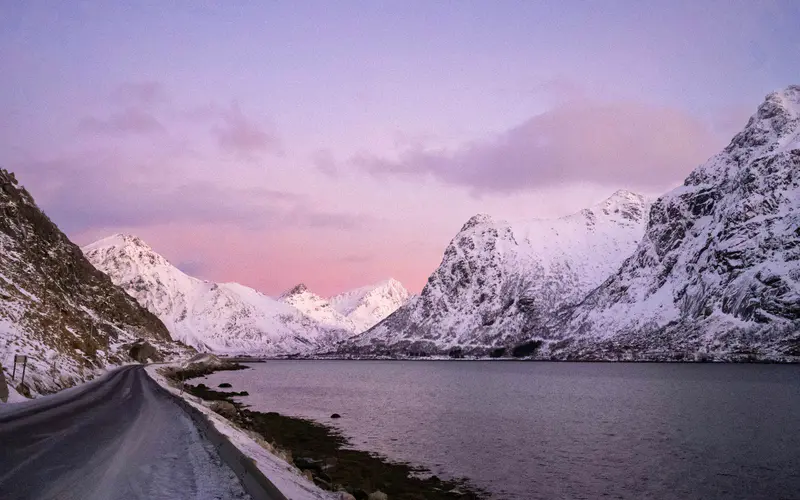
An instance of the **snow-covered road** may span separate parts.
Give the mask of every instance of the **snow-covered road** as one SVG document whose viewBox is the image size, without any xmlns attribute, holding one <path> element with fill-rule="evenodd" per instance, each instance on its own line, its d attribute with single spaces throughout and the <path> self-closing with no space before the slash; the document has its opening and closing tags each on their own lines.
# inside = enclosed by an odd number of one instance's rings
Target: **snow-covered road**
<svg viewBox="0 0 800 500">
<path fill-rule="evenodd" d="M 28 499 L 91 500 L 122 499 L 192 499 L 196 500 L 248 498 L 235 475 L 220 459 L 212 445 L 206 441 L 183 410 L 167 395 L 160 391 L 141 366 L 127 366 L 86 385 L 46 398 L 4 407 L 0 415 L 0 498 L 4 500 Z"/>
</svg>

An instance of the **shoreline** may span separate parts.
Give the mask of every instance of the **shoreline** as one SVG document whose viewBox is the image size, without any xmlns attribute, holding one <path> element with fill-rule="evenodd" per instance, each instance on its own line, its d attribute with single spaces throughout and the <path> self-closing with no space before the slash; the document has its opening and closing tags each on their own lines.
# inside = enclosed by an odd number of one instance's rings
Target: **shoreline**
<svg viewBox="0 0 800 500">
<path fill-rule="evenodd" d="M 180 385 L 189 393 L 206 401 L 210 401 L 213 410 L 241 428 L 256 433 L 282 453 L 289 463 L 300 469 L 307 478 L 323 490 L 345 492 L 358 500 L 372 498 L 370 494 L 383 493 L 390 499 L 430 499 L 434 500 L 455 499 L 476 500 L 489 498 L 489 494 L 471 485 L 467 479 L 441 479 L 425 468 L 408 463 L 391 461 L 387 458 L 374 453 L 349 448 L 349 442 L 338 430 L 322 423 L 307 419 L 287 416 L 274 412 L 261 412 L 249 410 L 246 404 L 236 402 L 233 398 L 244 394 L 233 390 L 219 391 L 202 384 L 193 385 L 185 382 L 219 371 L 249 368 L 237 363 L 228 363 L 222 366 L 197 367 L 186 370 L 171 368 L 163 374 Z M 375 498 L 385 498 L 378 494 Z"/>
<path fill-rule="evenodd" d="M 502 362 L 525 363 L 563 363 L 567 364 L 576 363 L 599 364 L 605 363 L 610 364 L 679 364 L 692 365 L 696 364 L 727 365 L 795 365 L 800 364 L 800 358 L 789 360 L 761 359 L 740 359 L 736 360 L 713 358 L 698 360 L 667 360 L 645 359 L 634 360 L 628 359 L 613 360 L 609 359 L 580 359 L 518 358 L 467 357 L 455 358 L 446 356 L 436 357 L 432 356 L 406 357 L 328 357 L 324 356 L 314 357 L 286 356 L 288 357 L 264 357 L 248 359 L 219 357 L 220 359 L 237 363 L 262 363 L 270 361 L 395 361 L 438 362 L 442 361 L 453 362 Z"/>
</svg>

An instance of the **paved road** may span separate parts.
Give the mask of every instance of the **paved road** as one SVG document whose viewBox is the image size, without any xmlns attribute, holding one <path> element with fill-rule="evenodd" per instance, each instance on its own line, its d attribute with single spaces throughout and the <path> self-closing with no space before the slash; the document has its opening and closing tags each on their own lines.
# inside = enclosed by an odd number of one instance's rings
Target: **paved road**
<svg viewBox="0 0 800 500">
<path fill-rule="evenodd" d="M 94 382 L 53 396 L 2 408 L 0 415 L 0 500 L 51 499 L 65 500 L 192 499 L 196 500 L 248 498 L 232 471 L 221 462 L 213 446 L 206 441 L 183 410 L 167 395 L 160 392 L 141 366 L 128 366 L 120 369 Z"/>
</svg>

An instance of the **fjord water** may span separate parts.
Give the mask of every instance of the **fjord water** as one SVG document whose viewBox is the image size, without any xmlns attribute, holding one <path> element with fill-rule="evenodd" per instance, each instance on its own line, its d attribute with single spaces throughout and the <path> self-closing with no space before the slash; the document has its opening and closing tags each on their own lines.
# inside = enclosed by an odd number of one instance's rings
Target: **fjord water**
<svg viewBox="0 0 800 500">
<path fill-rule="evenodd" d="M 270 411 L 317 420 L 338 427 L 356 448 L 377 452 L 393 459 L 423 465 L 439 475 L 465 477 L 497 498 L 517 499 L 674 498 L 723 499 L 800 498 L 800 366 L 774 365 L 558 363 L 530 362 L 388 361 L 272 361 L 252 365 L 250 370 L 217 373 L 207 377 L 206 385 L 231 382 L 235 390 L 248 390 L 251 396 L 240 399 L 255 410 Z M 335 411 L 344 417 L 338 420 L 328 418 Z"/>
</svg>

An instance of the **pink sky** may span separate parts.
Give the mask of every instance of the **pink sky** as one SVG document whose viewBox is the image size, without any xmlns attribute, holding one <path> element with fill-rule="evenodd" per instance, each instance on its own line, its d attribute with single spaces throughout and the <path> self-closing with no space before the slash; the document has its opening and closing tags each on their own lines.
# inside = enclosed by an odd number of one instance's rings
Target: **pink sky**
<svg viewBox="0 0 800 500">
<path fill-rule="evenodd" d="M 767 92 L 791 83 L 800 58 L 800 36 L 792 21 L 799 8 L 790 2 L 656 2 L 646 8 L 631 0 L 599 10 L 585 2 L 478 2 L 461 5 L 422 3 L 341 3 L 334 9 L 314 2 L 224 7 L 83 6 L 79 9 L 31 4 L 14 6 L 0 23 L 0 59 L 6 79 L 0 83 L 0 110 L 6 118 L 0 137 L 0 164 L 16 172 L 51 218 L 80 245 L 119 231 L 138 235 L 179 267 L 201 278 L 244 283 L 274 295 L 302 281 L 324 296 L 394 276 L 416 293 L 439 262 L 445 246 L 469 217 L 481 212 L 508 219 L 563 216 L 600 201 L 621 187 L 654 196 L 680 183 L 688 172 L 726 144 Z"/>
</svg>

